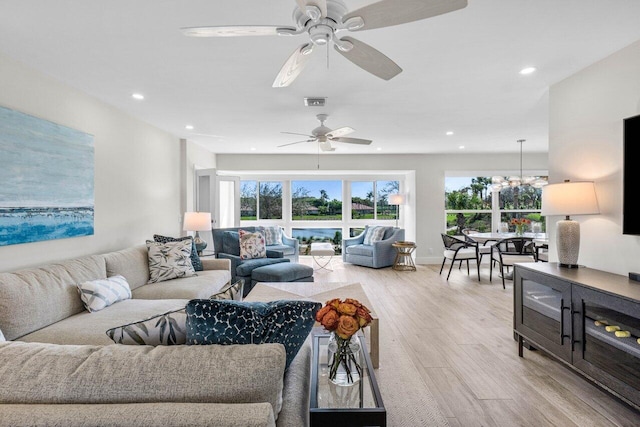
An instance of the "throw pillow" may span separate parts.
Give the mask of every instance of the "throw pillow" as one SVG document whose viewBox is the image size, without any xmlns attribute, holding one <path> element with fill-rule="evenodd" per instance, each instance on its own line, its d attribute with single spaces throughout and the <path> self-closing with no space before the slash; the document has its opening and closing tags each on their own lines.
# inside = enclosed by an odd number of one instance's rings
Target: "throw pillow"
<svg viewBox="0 0 640 427">
<path fill-rule="evenodd" d="M 386 227 L 382 226 L 374 226 L 372 227 L 368 227 L 365 234 L 363 244 L 366 245 L 371 245 L 375 242 L 382 240 L 386 229 Z"/>
<path fill-rule="evenodd" d="M 222 237 L 222 253 L 238 256 L 240 255 L 239 237 L 239 233 L 236 231 L 224 231 Z"/>
<path fill-rule="evenodd" d="M 107 278 L 83 282 L 77 285 L 81 299 L 86 309 L 90 312 L 97 312 L 113 304 L 118 301 L 130 299 L 132 296 L 129 284 L 124 277 L 120 275 L 116 275 Z"/>
<path fill-rule="evenodd" d="M 196 249 L 195 242 L 192 237 L 189 236 L 177 238 L 170 237 L 154 234 L 153 238 L 155 242 L 158 242 L 162 243 L 179 241 L 188 240 L 188 239 L 192 240 L 191 254 L 190 257 L 193 267 L 195 271 L 203 271 L 203 266 L 199 256 Z"/>
<path fill-rule="evenodd" d="M 284 345 L 287 354 L 286 363 L 286 369 L 295 357 L 315 323 L 315 315 L 322 305 L 316 302 L 293 300 L 282 300 L 270 302 L 249 302 L 205 300 L 190 300 L 186 307 L 187 319 L 187 345 L 196 345 L 219 344 L 223 345 L 238 344 L 248 344 L 279 343 Z"/>
<path fill-rule="evenodd" d="M 149 283 L 155 283 L 177 278 L 193 276 L 195 272 L 192 265 L 190 257 L 192 244 L 192 240 L 186 240 L 174 242 L 161 243 L 147 240 L 146 243 L 148 250 L 148 257 L 150 276 Z"/>
<path fill-rule="evenodd" d="M 210 296 L 209 299 L 220 300 L 236 300 L 238 301 L 242 300 L 243 291 L 244 285 L 244 281 L 245 280 L 241 279 L 234 283 L 229 282 L 222 288 L 216 293 Z"/>
<path fill-rule="evenodd" d="M 239 232 L 240 258 L 243 259 L 247 259 L 266 258 L 266 251 L 264 235 L 260 231 L 250 232 L 241 229 Z"/>
<path fill-rule="evenodd" d="M 143 320 L 112 328 L 106 331 L 107 336 L 117 344 L 134 345 L 150 345 L 154 346 L 163 345 L 181 345 L 186 343 L 186 317 L 185 308 L 171 311 Z"/>
<path fill-rule="evenodd" d="M 260 227 L 260 231 L 262 231 L 264 235 L 265 239 L 265 243 L 267 246 L 274 245 L 282 245 L 282 230 L 280 226 L 270 226 L 266 227 Z"/>
</svg>

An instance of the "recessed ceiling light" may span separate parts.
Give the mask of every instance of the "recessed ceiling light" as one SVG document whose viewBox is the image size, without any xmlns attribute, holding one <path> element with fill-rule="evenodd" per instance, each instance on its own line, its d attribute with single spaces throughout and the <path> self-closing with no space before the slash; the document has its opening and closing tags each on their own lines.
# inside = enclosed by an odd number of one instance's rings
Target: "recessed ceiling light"
<svg viewBox="0 0 640 427">
<path fill-rule="evenodd" d="M 460 151 L 461 150 L 465 149 L 465 146 L 461 145 L 462 146 L 459 146 Z"/>
<path fill-rule="evenodd" d="M 381 151 L 383 149 L 381 147 L 377 147 L 376 149 L 377 151 Z"/>
<path fill-rule="evenodd" d="M 450 136 L 454 134 L 454 132 L 452 131 L 447 131 L 446 134 L 448 136 Z"/>
<path fill-rule="evenodd" d="M 133 96 L 131 97 L 137 100 L 142 100 L 144 99 L 144 95 L 143 95 L 139 93 L 134 93 L 130 96 Z"/>
<path fill-rule="evenodd" d="M 520 74 L 525 75 L 531 74 L 535 72 L 536 70 L 536 68 L 534 67 L 525 67 L 527 68 L 523 68 L 520 72 Z"/>
<path fill-rule="evenodd" d="M 252 151 L 256 151 L 256 147 L 251 147 L 250 150 Z"/>
<path fill-rule="evenodd" d="M 185 125 L 185 129 L 188 130 L 193 130 L 194 128 L 194 126 L 192 125 Z"/>
</svg>

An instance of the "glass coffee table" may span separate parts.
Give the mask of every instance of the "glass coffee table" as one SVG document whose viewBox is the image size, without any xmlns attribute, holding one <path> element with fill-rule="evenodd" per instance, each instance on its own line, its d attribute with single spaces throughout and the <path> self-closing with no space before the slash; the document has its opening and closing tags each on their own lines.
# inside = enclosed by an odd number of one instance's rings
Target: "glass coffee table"
<svg viewBox="0 0 640 427">
<path fill-rule="evenodd" d="M 313 353 L 311 377 L 310 422 L 310 427 L 329 426 L 333 427 L 374 426 L 386 427 L 386 411 L 379 391 L 364 335 L 357 333 L 361 345 L 360 358 L 363 371 L 360 380 L 352 386 L 337 386 L 329 381 L 327 364 L 329 352 L 328 348 L 329 334 L 322 328 L 314 328 L 312 333 Z"/>
</svg>

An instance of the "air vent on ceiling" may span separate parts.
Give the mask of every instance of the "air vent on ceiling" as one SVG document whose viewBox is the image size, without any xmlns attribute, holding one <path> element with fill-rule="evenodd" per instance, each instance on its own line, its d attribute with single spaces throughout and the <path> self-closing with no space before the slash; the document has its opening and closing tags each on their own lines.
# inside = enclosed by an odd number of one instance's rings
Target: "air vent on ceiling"
<svg viewBox="0 0 640 427">
<path fill-rule="evenodd" d="M 306 97 L 305 96 L 304 101 L 305 106 L 312 107 L 324 107 L 326 103 L 326 97 Z"/>
</svg>

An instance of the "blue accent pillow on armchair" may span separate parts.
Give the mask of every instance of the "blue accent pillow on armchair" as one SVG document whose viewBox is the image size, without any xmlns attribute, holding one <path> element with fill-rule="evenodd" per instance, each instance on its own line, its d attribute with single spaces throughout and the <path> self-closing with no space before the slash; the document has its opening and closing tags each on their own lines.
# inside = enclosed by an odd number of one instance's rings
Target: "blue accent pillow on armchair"
<svg viewBox="0 0 640 427">
<path fill-rule="evenodd" d="M 290 365 L 315 324 L 315 315 L 321 307 L 320 303 L 307 301 L 289 300 L 281 300 L 269 302 L 243 302 L 227 300 L 218 301 L 214 300 L 196 299 L 189 301 L 186 307 L 187 318 L 186 323 L 187 336 L 186 345 L 231 344 L 248 344 L 279 343 L 284 345 L 286 352 L 286 369 Z"/>
</svg>

